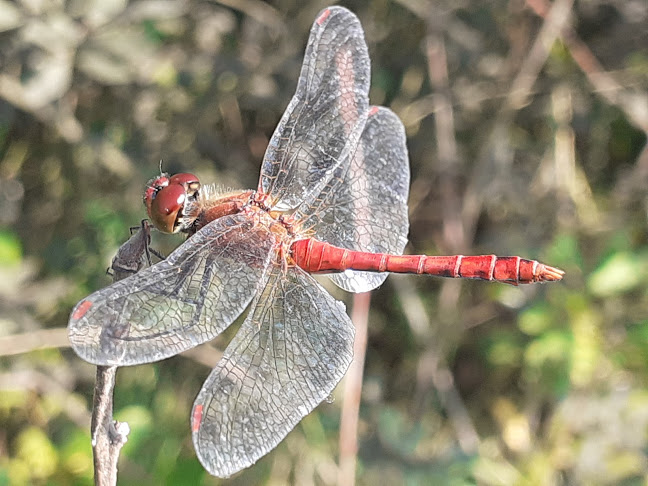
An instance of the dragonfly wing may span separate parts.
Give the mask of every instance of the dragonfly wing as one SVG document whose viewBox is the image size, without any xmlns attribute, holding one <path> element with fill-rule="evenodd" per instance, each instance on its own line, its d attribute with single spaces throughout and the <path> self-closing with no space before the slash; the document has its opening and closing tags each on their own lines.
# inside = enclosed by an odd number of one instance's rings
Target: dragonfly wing
<svg viewBox="0 0 648 486">
<path fill-rule="evenodd" d="M 205 382 L 194 404 L 192 424 L 194 446 L 202 464 L 213 475 L 227 477 L 252 464 L 276 446 L 298 422 L 328 396 L 343 376 L 352 360 L 353 352 L 354 329 L 343 304 L 332 297 L 309 275 L 297 267 L 290 267 L 283 273 L 279 268 L 271 275 L 265 288 L 252 306 L 252 311 L 226 350 L 224 356 Z"/>
<path fill-rule="evenodd" d="M 332 176 L 336 168 L 347 164 L 355 150 L 367 117 L 370 74 L 370 62 L 362 28 L 356 15 L 341 7 L 331 7 L 321 11 L 312 27 L 296 92 L 288 106 L 271 139 L 264 157 L 259 184 L 259 191 L 270 196 L 269 205 L 274 209 L 286 211 L 317 196 Z"/>
<path fill-rule="evenodd" d="M 167 259 L 128 278 L 115 283 L 92 294 L 78 304 L 72 312 L 68 326 L 69 338 L 76 353 L 88 362 L 100 365 L 132 365 L 160 360 L 212 339 L 233 322 L 249 304 L 273 254 L 274 236 L 244 215 L 234 215 L 221 218 L 207 225 L 173 252 Z"/>
<path fill-rule="evenodd" d="M 330 182 L 312 203 L 306 204 L 297 211 L 297 219 L 302 221 L 305 228 L 313 227 L 316 238 L 334 245 L 354 250 L 381 253 L 402 254 L 407 242 L 408 224 L 408 211 L 407 204 L 410 176 L 405 131 L 401 121 L 391 110 L 383 107 L 372 107 L 356 151 L 348 167 L 339 167 Z M 348 291 L 361 292 L 370 290 L 380 285 L 388 274 L 348 271 L 330 276 L 337 285 Z"/>
</svg>

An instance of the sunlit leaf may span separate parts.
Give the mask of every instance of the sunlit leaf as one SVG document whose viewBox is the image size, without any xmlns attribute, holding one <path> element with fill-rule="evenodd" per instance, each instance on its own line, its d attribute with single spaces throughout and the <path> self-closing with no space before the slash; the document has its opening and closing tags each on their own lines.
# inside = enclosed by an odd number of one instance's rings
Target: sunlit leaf
<svg viewBox="0 0 648 486">
<path fill-rule="evenodd" d="M 42 429 L 35 427 L 28 427 L 21 432 L 16 440 L 16 444 L 17 456 L 21 458 L 29 467 L 32 479 L 44 479 L 50 476 L 55 472 L 58 461 L 58 452 L 46 434 Z"/>
<path fill-rule="evenodd" d="M 29 399 L 29 394 L 24 390 L 2 390 L 0 393 L 0 418 L 7 418 L 14 410 L 26 408 L 26 403 Z"/>
<path fill-rule="evenodd" d="M 537 304 L 525 310 L 519 315 L 518 324 L 520 330 L 529 335 L 537 336 L 553 325 L 550 315 L 550 309 L 546 303 L 537 303 Z"/>
<path fill-rule="evenodd" d="M 569 358 L 572 344 L 572 339 L 569 334 L 563 331 L 552 331 L 544 334 L 532 341 L 525 351 L 525 360 L 527 364 L 533 367 L 540 367 L 547 363 L 556 362 L 563 362 Z"/>
<path fill-rule="evenodd" d="M 602 323 L 599 315 L 590 308 L 587 308 L 582 311 L 572 316 L 571 321 L 572 334 L 573 338 L 572 365 L 570 376 L 573 383 L 578 386 L 586 386 L 592 379 L 601 359 Z"/>
<path fill-rule="evenodd" d="M 642 475 L 644 469 L 646 457 L 641 451 L 616 451 L 614 455 L 606 459 L 606 467 L 609 472 L 609 476 L 616 482 L 629 477 Z"/>
<path fill-rule="evenodd" d="M 589 291 L 596 296 L 601 297 L 607 297 L 622 294 L 632 290 L 641 285 L 645 284 L 647 275 L 648 261 L 645 254 L 639 254 L 627 252 L 620 252 L 614 254 L 598 267 L 590 276 L 587 282 L 587 286 Z"/>
<path fill-rule="evenodd" d="M 61 447 L 61 460 L 67 470 L 75 477 L 92 479 L 93 475 L 93 462 L 91 445 L 89 439 L 89 430 L 85 430 L 77 429 L 70 433 L 66 433 L 64 442 Z"/>
<path fill-rule="evenodd" d="M 567 268 L 574 265 L 582 268 L 583 262 L 582 252 L 577 238 L 572 234 L 559 234 L 545 251 L 548 261 L 551 261 L 551 265 L 562 266 Z"/>
<path fill-rule="evenodd" d="M 7 230 L 0 230 L 0 265 L 16 265 L 20 263 L 22 259 L 22 246 L 19 238 L 14 232 Z"/>
<path fill-rule="evenodd" d="M 502 459 L 492 458 L 482 454 L 477 461 L 474 468 L 475 476 L 480 484 L 496 486 L 502 486 L 516 484 L 520 477 L 520 473 L 509 463 Z"/>
<path fill-rule="evenodd" d="M 131 82 L 134 76 L 130 67 L 127 63 L 98 48 L 87 47 L 80 51 L 77 61 L 78 68 L 91 78 L 104 84 L 109 85 L 122 85 Z"/>
<path fill-rule="evenodd" d="M 494 367 L 503 366 L 513 366 L 519 364 L 522 353 L 522 343 L 518 336 L 512 333 L 498 332 L 489 336 L 487 348 L 487 356 L 488 360 Z"/>
</svg>

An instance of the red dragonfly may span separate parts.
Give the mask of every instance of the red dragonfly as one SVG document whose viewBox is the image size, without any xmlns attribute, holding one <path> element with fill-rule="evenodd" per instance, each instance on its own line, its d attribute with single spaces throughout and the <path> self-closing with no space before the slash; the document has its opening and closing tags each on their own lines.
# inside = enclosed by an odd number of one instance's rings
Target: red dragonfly
<svg viewBox="0 0 648 486">
<path fill-rule="evenodd" d="M 354 329 L 342 303 L 335 300 L 310 274 L 327 272 L 336 284 L 347 291 L 364 292 L 378 287 L 390 272 L 483 279 L 515 284 L 561 280 L 563 271 L 521 257 L 473 256 L 402 256 L 408 230 L 407 205 L 409 174 L 404 128 L 397 116 L 387 108 L 369 106 L 370 62 L 362 28 L 355 15 L 340 6 L 323 9 L 312 26 L 297 90 L 271 139 L 262 164 L 258 189 L 220 194 L 213 186 L 202 186 L 192 174 L 162 175 L 149 183 L 144 200 L 153 225 L 165 232 L 186 232 L 190 237 L 165 260 L 89 296 L 75 306 L 69 322 L 69 337 L 75 352 L 85 360 L 98 365 L 133 365 L 161 360 L 213 339 L 249 307 L 247 318 L 204 384 L 194 403 L 191 422 L 194 446 L 201 462 L 210 473 L 224 478 L 249 466 L 276 446 L 301 419 L 332 393 L 353 359 Z"/>
</svg>

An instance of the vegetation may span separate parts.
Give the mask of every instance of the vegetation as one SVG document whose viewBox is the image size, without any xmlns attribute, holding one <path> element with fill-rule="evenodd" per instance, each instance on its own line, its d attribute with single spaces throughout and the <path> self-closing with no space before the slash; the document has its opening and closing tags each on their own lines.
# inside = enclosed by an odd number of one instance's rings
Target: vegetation
<svg viewBox="0 0 648 486">
<path fill-rule="evenodd" d="M 362 20 L 372 60 L 372 103 L 390 106 L 406 125 L 412 172 L 409 253 L 517 254 L 563 268 L 567 273 L 563 283 L 522 287 L 393 275 L 373 294 L 358 433 L 357 484 L 542 484 L 639 485 L 648 482 L 648 254 L 646 225 L 648 174 L 648 10 L 642 1 L 499 0 L 480 2 L 387 0 L 378 2 L 344 1 Z M 295 88 L 308 31 L 323 2 L 261 1 L 10 2 L 0 0 L 0 484 L 91 484 L 93 475 L 89 428 L 95 368 L 82 361 L 67 347 L 65 329 L 70 309 L 81 297 L 111 282 L 105 271 L 120 244 L 145 215 L 140 196 L 147 181 L 160 171 L 188 171 L 233 188 L 255 188 L 265 146 Z M 192 402 L 219 353 L 206 351 L 118 371 L 115 417 L 128 422 L 132 431 L 121 455 L 120 484 L 222 484 L 206 474 L 194 456 L 188 423 Z M 332 403 L 325 403 L 303 421 L 277 449 L 226 484 L 336 484 L 343 387 L 338 387 Z M 154 235 L 154 247 L 166 254 L 182 239 Z M 333 289 L 334 294 L 352 307 L 352 297 Z M 232 331 L 212 345 L 223 350 Z"/>
</svg>

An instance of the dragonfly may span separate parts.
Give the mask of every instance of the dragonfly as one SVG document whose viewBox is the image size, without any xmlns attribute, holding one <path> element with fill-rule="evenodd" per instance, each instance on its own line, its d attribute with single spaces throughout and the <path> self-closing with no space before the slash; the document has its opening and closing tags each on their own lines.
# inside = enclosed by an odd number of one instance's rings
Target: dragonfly
<svg viewBox="0 0 648 486">
<path fill-rule="evenodd" d="M 333 298 L 311 274 L 327 274 L 334 283 L 348 292 L 367 292 L 381 285 L 389 272 L 483 279 L 516 285 L 561 280 L 562 270 L 520 257 L 402 255 L 407 242 L 409 173 L 405 131 L 400 119 L 388 108 L 369 105 L 370 59 L 359 18 L 341 6 L 322 9 L 312 26 L 295 94 L 271 138 L 262 162 L 258 189 L 224 192 L 188 173 L 162 174 L 149 182 L 143 198 L 152 224 L 162 232 L 188 234 L 186 241 L 162 261 L 86 297 L 74 307 L 69 322 L 69 338 L 76 353 L 91 364 L 120 366 L 135 365 L 164 359 L 215 338 L 247 310 L 246 317 L 202 387 L 193 405 L 191 424 L 193 443 L 199 460 L 211 475 L 227 477 L 249 466 L 278 445 L 300 420 L 331 394 L 353 360 L 354 328 L 342 303 Z"/>
</svg>

